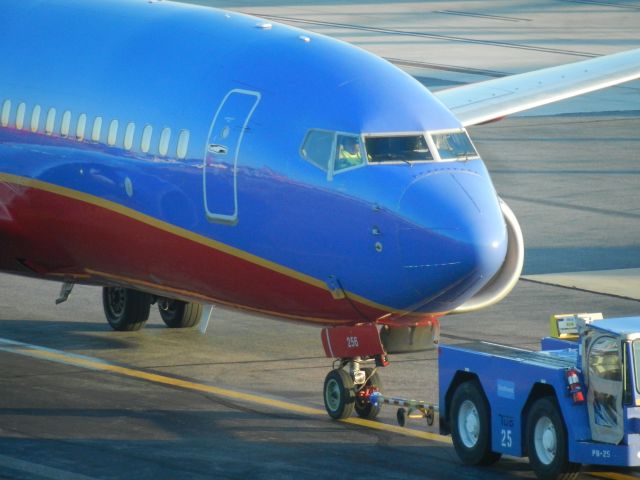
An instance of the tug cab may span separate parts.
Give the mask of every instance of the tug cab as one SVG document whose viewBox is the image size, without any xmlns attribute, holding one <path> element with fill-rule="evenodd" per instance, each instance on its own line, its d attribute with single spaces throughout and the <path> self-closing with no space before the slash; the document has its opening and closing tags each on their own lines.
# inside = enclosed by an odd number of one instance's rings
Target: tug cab
<svg viewBox="0 0 640 480">
<path fill-rule="evenodd" d="M 580 470 L 581 463 L 627 467 L 640 465 L 640 392 L 638 385 L 640 358 L 640 317 L 602 319 L 601 313 L 552 316 L 552 338 L 542 339 L 540 352 L 485 342 L 440 346 L 439 365 L 440 400 L 439 408 L 441 433 L 451 433 L 456 451 L 462 462 L 469 465 L 486 465 L 497 461 L 501 455 L 528 456 L 536 477 L 546 480 L 569 477 Z"/>
<path fill-rule="evenodd" d="M 582 368 L 587 395 L 587 405 L 592 441 L 617 445 L 625 439 L 625 423 L 640 416 L 640 393 L 638 389 L 638 367 L 640 360 L 640 318 L 633 317 L 591 322 L 583 327 L 581 335 Z M 637 437 L 637 433 L 627 432 Z"/>
</svg>

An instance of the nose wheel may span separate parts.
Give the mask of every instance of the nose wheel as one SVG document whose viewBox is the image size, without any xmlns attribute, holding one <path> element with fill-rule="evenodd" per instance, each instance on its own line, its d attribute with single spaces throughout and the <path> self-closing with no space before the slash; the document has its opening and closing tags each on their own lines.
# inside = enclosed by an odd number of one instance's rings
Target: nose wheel
<svg viewBox="0 0 640 480">
<path fill-rule="evenodd" d="M 364 385 L 356 391 L 356 401 L 354 407 L 356 413 L 360 418 L 372 420 L 377 417 L 381 410 L 382 404 L 372 402 L 371 400 L 373 393 L 382 393 L 382 383 L 377 371 L 374 369 L 364 369 L 366 380 Z"/>
<path fill-rule="evenodd" d="M 381 391 L 381 381 L 375 368 L 360 368 L 361 359 L 353 359 L 349 360 L 342 360 L 342 366 L 329 372 L 325 378 L 323 395 L 325 408 L 330 417 L 338 420 L 350 417 L 355 412 L 360 418 L 369 419 L 376 418 L 381 408 L 381 404 L 372 402 L 371 398 L 374 393 Z"/>
<path fill-rule="evenodd" d="M 324 386 L 324 402 L 326 410 L 330 417 L 338 420 L 350 417 L 353 412 L 355 404 L 355 393 L 353 380 L 347 372 L 340 368 L 329 372 L 325 379 Z"/>
</svg>

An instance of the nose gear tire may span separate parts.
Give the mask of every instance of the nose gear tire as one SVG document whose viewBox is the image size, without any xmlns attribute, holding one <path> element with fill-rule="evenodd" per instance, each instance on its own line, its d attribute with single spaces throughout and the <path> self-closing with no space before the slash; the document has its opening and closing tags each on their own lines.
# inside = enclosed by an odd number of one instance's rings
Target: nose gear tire
<svg viewBox="0 0 640 480">
<path fill-rule="evenodd" d="M 324 402 L 326 410 L 330 417 L 337 419 L 343 419 L 351 416 L 355 406 L 355 393 L 353 381 L 348 373 L 342 369 L 334 369 L 328 373 L 325 379 L 324 386 Z"/>
<path fill-rule="evenodd" d="M 361 418 L 371 420 L 375 419 L 381 411 L 382 404 L 373 405 L 370 400 L 371 392 L 382 392 L 382 383 L 377 372 L 371 373 L 373 369 L 364 369 L 367 379 L 368 379 L 361 391 L 366 395 L 362 396 L 357 393 L 354 407 L 356 414 Z"/>
</svg>

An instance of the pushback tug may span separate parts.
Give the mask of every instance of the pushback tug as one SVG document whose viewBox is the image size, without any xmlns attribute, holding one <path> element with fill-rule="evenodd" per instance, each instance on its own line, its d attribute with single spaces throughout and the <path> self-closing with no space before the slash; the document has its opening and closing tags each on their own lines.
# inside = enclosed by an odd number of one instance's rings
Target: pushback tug
<svg viewBox="0 0 640 480">
<path fill-rule="evenodd" d="M 399 405 L 398 420 L 402 426 L 407 416 L 424 416 L 431 425 L 438 411 L 440 434 L 451 434 L 455 449 L 461 461 L 468 465 L 488 465 L 498 461 L 502 454 L 520 457 L 527 456 L 537 477 L 544 480 L 576 477 L 582 463 L 623 467 L 640 466 L 640 317 L 602 319 L 602 314 L 555 315 L 551 319 L 552 337 L 542 338 L 540 352 L 482 341 L 453 345 L 439 345 L 439 406 L 384 396 L 376 387 L 375 370 L 367 370 L 360 389 L 356 384 L 353 395 L 342 395 L 330 381 L 325 382 L 325 405 L 330 416 L 350 401 L 356 409 L 366 405 L 379 410 L 384 403 Z"/>
</svg>

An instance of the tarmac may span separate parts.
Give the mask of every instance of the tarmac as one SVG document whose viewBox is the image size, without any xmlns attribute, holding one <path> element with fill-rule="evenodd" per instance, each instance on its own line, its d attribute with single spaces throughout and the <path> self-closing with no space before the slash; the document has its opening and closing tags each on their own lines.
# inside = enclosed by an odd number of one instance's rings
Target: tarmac
<svg viewBox="0 0 640 480">
<path fill-rule="evenodd" d="M 385 407 L 378 422 L 330 420 L 323 411 L 322 384 L 332 362 L 324 357 L 318 328 L 215 309 L 207 332 L 165 329 L 156 310 L 141 332 L 112 332 L 103 317 L 100 288 L 77 286 L 68 302 L 54 306 L 60 284 L 0 274 L 0 479 L 258 479 L 379 477 L 389 479 L 490 479 L 534 478 L 525 459 L 504 458 L 491 468 L 461 467 L 449 439 L 421 420 L 410 421 L 403 430 L 396 426 L 394 408 Z M 497 190 L 519 217 L 526 243 L 525 274 L 513 292 L 499 304 L 477 313 L 445 317 L 442 321 L 442 342 L 454 343 L 481 339 L 533 349 L 548 331 L 550 314 L 572 312 L 601 312 L 607 317 L 640 315 L 640 211 L 637 186 L 640 173 L 640 84 L 636 82 L 469 130 L 491 173 Z M 204 1 L 198 2 L 262 16 L 347 40 L 391 60 L 435 89 L 640 47 L 640 5 L 636 2 L 574 1 L 483 1 L 435 2 L 327 1 Z M 393 356 L 381 373 L 386 393 L 436 402 L 436 351 Z M 605 470 L 585 465 L 582 478 L 640 479 L 640 471 L 624 469 Z"/>
</svg>

